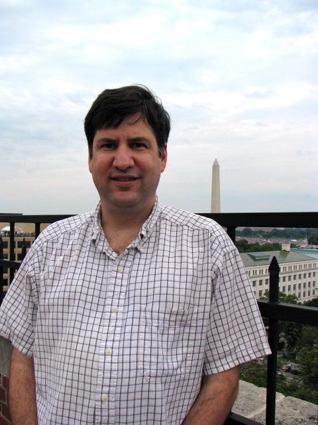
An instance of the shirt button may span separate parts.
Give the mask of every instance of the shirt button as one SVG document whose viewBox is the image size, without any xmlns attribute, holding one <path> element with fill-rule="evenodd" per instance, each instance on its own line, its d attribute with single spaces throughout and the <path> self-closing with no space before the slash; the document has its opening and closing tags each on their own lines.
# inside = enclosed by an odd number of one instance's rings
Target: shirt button
<svg viewBox="0 0 318 425">
<path fill-rule="evenodd" d="M 105 351 L 106 353 L 106 355 L 111 355 L 112 353 L 112 348 L 108 347 L 107 347 Z"/>
<path fill-rule="evenodd" d="M 118 313 L 119 312 L 119 308 L 116 306 L 112 306 L 112 310 L 111 308 L 112 313 Z"/>
<path fill-rule="evenodd" d="M 122 273 L 124 269 L 123 268 L 122 266 L 118 266 L 117 269 L 118 272 Z"/>
<path fill-rule="evenodd" d="M 101 399 L 101 400 L 105 402 L 106 401 L 108 400 L 108 395 L 106 394 L 102 394 Z"/>
</svg>

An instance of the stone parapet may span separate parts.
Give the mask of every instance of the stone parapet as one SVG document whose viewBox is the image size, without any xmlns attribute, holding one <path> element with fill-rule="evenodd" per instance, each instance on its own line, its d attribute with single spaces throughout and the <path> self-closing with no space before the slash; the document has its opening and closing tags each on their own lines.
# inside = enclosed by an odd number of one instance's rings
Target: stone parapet
<svg viewBox="0 0 318 425">
<path fill-rule="evenodd" d="M 313 404 L 303 400 L 292 397 L 286 396 L 280 393 L 276 393 L 276 425 L 318 425 L 318 405 Z M 265 424 L 266 410 L 266 388 L 260 388 L 250 383 L 240 381 L 240 389 L 238 397 L 232 411 L 262 424 Z"/>
</svg>

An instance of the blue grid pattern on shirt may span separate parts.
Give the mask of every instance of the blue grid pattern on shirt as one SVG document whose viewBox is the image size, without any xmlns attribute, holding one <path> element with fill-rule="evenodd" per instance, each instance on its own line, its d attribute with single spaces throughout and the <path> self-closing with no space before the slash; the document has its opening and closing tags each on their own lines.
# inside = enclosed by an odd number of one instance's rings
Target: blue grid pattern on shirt
<svg viewBox="0 0 318 425">
<path fill-rule="evenodd" d="M 221 227 L 211 220 L 170 207 L 162 207 L 157 204 L 142 229 L 139 236 L 121 255 L 117 255 L 105 240 L 99 221 L 99 211 L 67 219 L 49 226 L 34 243 L 9 290 L 0 310 L 0 333 L 11 340 L 14 346 L 24 353 L 34 357 L 36 373 L 39 424 L 74 424 L 83 423 L 128 425 L 157 423 L 171 425 L 181 424 L 199 392 L 202 374 L 218 373 L 269 353 L 264 327 L 257 305 L 238 252 Z"/>
</svg>

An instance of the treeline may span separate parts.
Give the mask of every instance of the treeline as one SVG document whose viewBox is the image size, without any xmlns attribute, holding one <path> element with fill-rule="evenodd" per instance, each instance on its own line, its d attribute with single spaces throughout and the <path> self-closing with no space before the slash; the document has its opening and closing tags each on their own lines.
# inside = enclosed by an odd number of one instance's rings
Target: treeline
<svg viewBox="0 0 318 425">
<path fill-rule="evenodd" d="M 315 241 L 318 242 L 318 228 L 310 228 L 306 229 L 302 228 L 289 228 L 279 229 L 275 228 L 269 231 L 265 231 L 261 229 L 254 229 L 246 227 L 242 229 L 237 229 L 236 235 L 243 237 L 257 237 L 267 239 L 275 238 L 292 239 L 304 239 L 308 238 L 308 241 L 312 240 L 311 244 L 316 244 Z"/>
<path fill-rule="evenodd" d="M 318 245 L 318 235 L 313 235 L 308 238 L 308 243 L 312 245 Z"/>
<path fill-rule="evenodd" d="M 281 250 L 281 244 L 277 243 L 270 243 L 260 244 L 256 242 L 257 243 L 250 243 L 245 239 L 240 239 L 235 242 L 237 248 L 240 253 L 251 252 L 270 251 L 274 251 Z"/>
<path fill-rule="evenodd" d="M 277 391 L 287 395 L 309 401 L 316 404 L 318 399 L 318 327 L 306 326 L 293 322 L 279 321 L 279 345 L 278 368 L 285 371 L 287 364 L 292 364 L 291 372 L 288 380 L 285 373 L 278 371 Z M 243 366 L 241 370 L 241 379 L 248 381 L 262 387 L 266 387 L 266 365 L 253 362 Z M 294 295 L 288 295 L 279 292 L 279 301 L 286 303 L 300 304 L 298 298 Z M 312 300 L 305 302 L 304 305 L 318 308 L 318 297 Z M 263 298 L 264 300 L 268 299 L 268 292 L 266 292 Z"/>
</svg>

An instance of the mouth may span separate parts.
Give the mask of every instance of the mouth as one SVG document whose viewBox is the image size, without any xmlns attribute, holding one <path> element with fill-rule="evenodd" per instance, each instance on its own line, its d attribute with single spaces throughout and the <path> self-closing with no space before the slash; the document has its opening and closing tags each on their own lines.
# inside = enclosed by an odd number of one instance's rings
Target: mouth
<svg viewBox="0 0 318 425">
<path fill-rule="evenodd" d="M 134 181 L 138 179 L 139 179 L 139 177 L 133 176 L 111 176 L 110 179 L 111 180 L 118 182 L 129 182 Z"/>
</svg>

